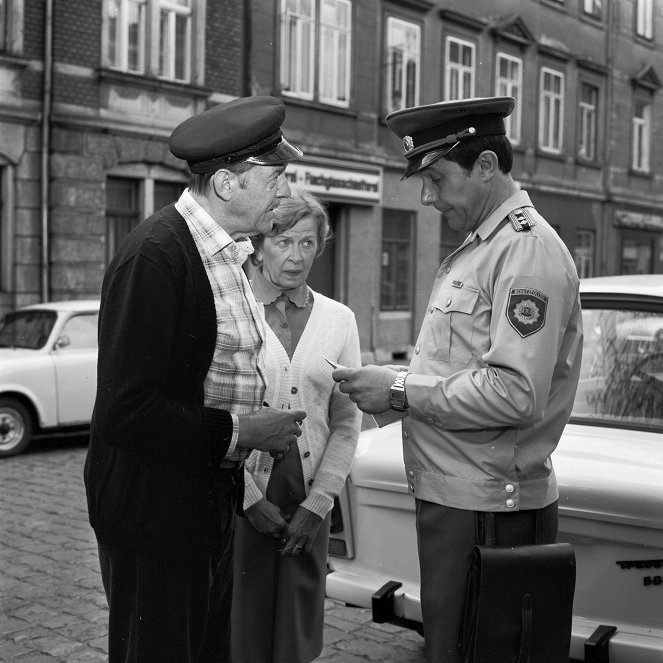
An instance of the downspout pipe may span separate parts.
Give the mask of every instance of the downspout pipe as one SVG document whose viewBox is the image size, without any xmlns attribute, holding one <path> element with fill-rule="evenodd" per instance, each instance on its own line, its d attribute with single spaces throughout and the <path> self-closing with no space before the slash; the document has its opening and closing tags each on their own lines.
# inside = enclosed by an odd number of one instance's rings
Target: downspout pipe
<svg viewBox="0 0 663 663">
<path fill-rule="evenodd" d="M 44 60 L 41 127 L 41 176 L 40 180 L 41 194 L 41 302 L 49 302 L 50 294 L 50 224 L 49 213 L 50 191 L 50 166 L 49 162 L 52 103 L 53 55 L 53 0 L 46 0 L 45 4 L 44 47 Z"/>
</svg>

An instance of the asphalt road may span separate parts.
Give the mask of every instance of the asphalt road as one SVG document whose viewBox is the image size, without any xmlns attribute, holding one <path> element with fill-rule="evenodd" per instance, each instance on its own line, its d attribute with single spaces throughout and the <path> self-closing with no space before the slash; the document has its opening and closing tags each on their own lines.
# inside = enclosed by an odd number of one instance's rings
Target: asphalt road
<svg viewBox="0 0 663 663">
<path fill-rule="evenodd" d="M 0 660 L 24 663 L 96 663 L 107 660 L 106 632 L 107 609 L 99 575 L 95 539 L 87 521 L 82 474 L 86 445 L 85 437 L 36 441 L 25 454 L 0 461 Z M 335 601 L 327 601 L 324 633 L 325 645 L 319 663 L 363 663 L 369 661 L 388 663 L 424 663 L 424 640 L 416 633 L 393 626 L 373 624 L 368 611 L 347 607 Z"/>
</svg>

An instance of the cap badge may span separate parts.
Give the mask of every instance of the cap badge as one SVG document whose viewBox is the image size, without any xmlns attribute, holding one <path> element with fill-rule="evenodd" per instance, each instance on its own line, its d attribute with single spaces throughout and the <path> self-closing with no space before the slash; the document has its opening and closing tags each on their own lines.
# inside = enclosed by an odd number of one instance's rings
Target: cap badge
<svg viewBox="0 0 663 663">
<path fill-rule="evenodd" d="M 412 137 L 408 135 L 407 135 L 403 137 L 403 147 L 406 152 L 408 152 L 414 149 L 414 142 Z"/>
</svg>

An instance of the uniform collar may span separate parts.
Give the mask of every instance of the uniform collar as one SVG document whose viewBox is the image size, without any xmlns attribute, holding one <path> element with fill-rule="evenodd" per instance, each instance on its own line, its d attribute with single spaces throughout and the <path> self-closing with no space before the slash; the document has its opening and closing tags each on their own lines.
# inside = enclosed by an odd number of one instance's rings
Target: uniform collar
<svg viewBox="0 0 663 663">
<path fill-rule="evenodd" d="M 308 287 L 305 282 L 296 288 L 283 291 L 266 279 L 260 267 L 255 273 L 251 281 L 257 301 L 265 305 L 271 304 L 283 295 L 295 305 L 300 308 L 304 308 L 308 303 Z"/>
<path fill-rule="evenodd" d="M 526 191 L 520 190 L 513 194 L 499 205 L 479 226 L 471 235 L 473 240 L 475 236 L 479 236 L 484 241 L 499 227 L 501 223 L 508 215 L 511 212 L 522 207 L 533 207 L 530 198 Z"/>
</svg>

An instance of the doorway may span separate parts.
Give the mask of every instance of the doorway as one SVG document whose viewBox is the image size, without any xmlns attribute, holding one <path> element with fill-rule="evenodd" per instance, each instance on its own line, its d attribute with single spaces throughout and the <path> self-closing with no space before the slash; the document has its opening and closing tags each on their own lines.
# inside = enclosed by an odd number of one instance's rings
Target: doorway
<svg viewBox="0 0 663 663">
<path fill-rule="evenodd" d="M 343 206 L 337 203 L 328 203 L 327 208 L 330 224 L 333 235 L 327 244 L 323 254 L 315 259 L 307 280 L 308 285 L 315 291 L 331 298 L 338 299 L 336 288 L 336 278 L 337 252 L 340 241 L 339 233 L 341 226 L 340 220 Z"/>
</svg>

